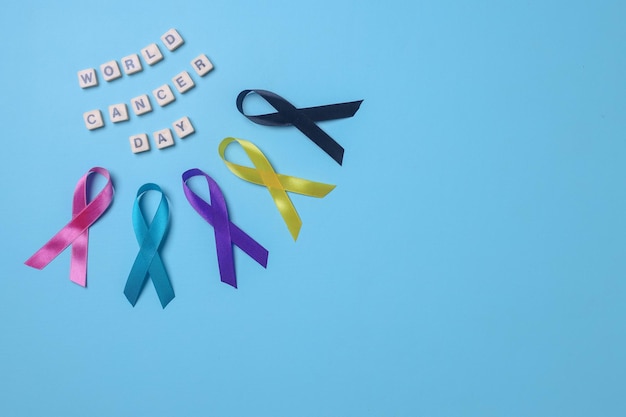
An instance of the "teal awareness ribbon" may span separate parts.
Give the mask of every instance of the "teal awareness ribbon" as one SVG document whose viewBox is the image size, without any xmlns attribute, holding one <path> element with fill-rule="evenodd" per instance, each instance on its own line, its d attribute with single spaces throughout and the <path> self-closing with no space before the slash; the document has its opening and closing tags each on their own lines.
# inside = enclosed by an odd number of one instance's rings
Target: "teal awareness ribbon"
<svg viewBox="0 0 626 417">
<path fill-rule="evenodd" d="M 135 306 L 138 298 L 149 276 L 153 283 L 163 309 L 175 296 L 174 291 L 159 253 L 168 229 L 169 221 L 169 207 L 166 196 L 158 185 L 148 182 L 139 188 L 133 208 L 132 219 L 135 235 L 140 248 L 130 272 L 125 286 L 124 293 L 131 305 Z M 161 193 L 161 200 L 151 222 L 147 224 L 140 206 L 141 198 L 149 191 L 155 191 Z"/>
</svg>

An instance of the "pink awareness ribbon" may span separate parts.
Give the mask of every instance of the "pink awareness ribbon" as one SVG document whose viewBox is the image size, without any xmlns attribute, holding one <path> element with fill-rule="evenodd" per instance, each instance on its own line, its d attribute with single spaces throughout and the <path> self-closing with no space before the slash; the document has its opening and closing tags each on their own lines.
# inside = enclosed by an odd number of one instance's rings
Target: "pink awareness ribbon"
<svg viewBox="0 0 626 417">
<path fill-rule="evenodd" d="M 51 261 L 70 245 L 72 245 L 70 270 L 70 280 L 85 288 L 86 284 L 89 227 L 98 220 L 111 204 L 114 192 L 109 171 L 100 167 L 93 167 L 78 182 L 74 192 L 72 210 L 72 220 L 58 232 L 43 246 L 25 262 L 26 265 L 40 270 L 47 266 Z M 107 179 L 107 183 L 91 202 L 87 204 L 87 183 L 89 176 L 94 173 L 100 174 Z"/>
</svg>

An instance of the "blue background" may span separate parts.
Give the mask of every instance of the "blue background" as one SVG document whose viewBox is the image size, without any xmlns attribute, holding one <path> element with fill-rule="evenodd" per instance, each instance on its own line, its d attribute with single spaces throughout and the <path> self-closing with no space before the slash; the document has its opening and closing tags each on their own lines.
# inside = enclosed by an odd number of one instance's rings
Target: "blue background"
<svg viewBox="0 0 626 417">
<path fill-rule="evenodd" d="M 626 164 L 626 4 L 622 1 L 385 1 L 248 2 L 239 1 L 117 2 L 65 2 L 63 7 L 25 0 L 2 6 L 0 17 L 2 147 L 0 154 L 2 213 L 0 220 L 0 415 L 7 416 L 539 416 L 626 416 L 626 318 Z M 164 311 L 150 283 L 133 309 L 121 293 L 138 248 L 130 222 L 135 191 L 146 181 L 160 184 L 171 199 L 171 232 L 162 253 L 177 295 Z M 91 229 L 87 290 L 69 281 L 69 249 L 40 272 L 22 263 L 69 220 L 75 181 L 94 165 L 110 169 L 117 194 L 111 208 Z M 193 166 L 203 169 L 216 179 L 224 191 L 233 221 L 270 249 L 266 271 L 236 248 L 239 290 L 219 282 L 212 229 L 191 209 L 182 192 L 180 174 Z M 257 126 L 238 114 L 233 101 L 244 88 L 270 89 L 301 107 L 365 99 L 357 116 L 320 125 L 347 149 L 343 167 L 338 165 L 295 129 Z M 217 144 L 228 135 L 252 140 L 264 151 L 278 172 L 338 185 L 323 199 L 291 195 L 304 223 L 299 240 L 294 243 L 266 190 L 233 177 L 218 157 Z M 84 126 L 81 113 L 149 93 L 186 69 L 198 85 L 170 105 L 124 123 L 89 132 Z M 135 53 L 153 41 L 160 45 L 166 60 L 137 74 L 81 91 L 75 72 Z M 198 132 L 166 150 L 134 155 L 129 150 L 128 135 L 159 130 L 185 114 L 191 118 Z M 186 43 L 173 53 L 162 47 L 159 37 L 170 28 L 178 28 Z M 200 79 L 188 62 L 202 52 L 215 63 L 215 71 Z M 249 102 L 251 111 L 269 112 L 267 104 Z M 243 154 L 233 150 L 230 159 L 249 165 Z"/>
</svg>

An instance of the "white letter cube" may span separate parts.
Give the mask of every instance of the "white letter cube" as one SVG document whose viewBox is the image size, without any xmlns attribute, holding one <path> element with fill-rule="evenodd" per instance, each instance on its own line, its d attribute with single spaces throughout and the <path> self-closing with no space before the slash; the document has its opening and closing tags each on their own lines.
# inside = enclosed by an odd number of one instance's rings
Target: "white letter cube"
<svg viewBox="0 0 626 417">
<path fill-rule="evenodd" d="M 164 129 L 160 130 L 153 133 L 153 138 L 158 148 L 161 149 L 174 145 L 174 142 L 172 134 L 169 128 Z"/>
<path fill-rule="evenodd" d="M 166 83 L 164 85 L 156 89 L 152 92 L 158 104 L 162 107 L 170 103 L 176 99 L 170 87 Z"/>
<path fill-rule="evenodd" d="M 119 68 L 118 64 L 114 59 L 101 65 L 100 67 L 103 77 L 107 81 L 111 81 L 118 78 L 122 75 Z"/>
<path fill-rule="evenodd" d="M 91 111 L 85 112 L 83 116 L 86 127 L 90 130 L 96 129 L 104 126 L 104 123 L 101 111 L 97 109 Z"/>
<path fill-rule="evenodd" d="M 182 139 L 195 132 L 195 130 L 189 118 L 185 116 L 177 120 L 172 123 L 174 129 L 178 137 Z"/>
<path fill-rule="evenodd" d="M 90 68 L 79 71 L 78 70 L 78 74 L 79 84 L 81 88 L 86 88 L 96 86 L 98 85 L 97 75 L 95 69 Z"/>
<path fill-rule="evenodd" d="M 183 71 L 174 77 L 173 76 L 172 81 L 177 90 L 181 93 L 184 93 L 195 86 L 194 82 L 191 77 L 187 71 Z"/>
<path fill-rule="evenodd" d="M 132 153 L 137 153 L 144 152 L 150 150 L 150 147 L 147 134 L 144 133 L 131 136 L 129 138 Z"/>
<path fill-rule="evenodd" d="M 205 54 L 201 54 L 190 62 L 192 66 L 199 76 L 203 76 L 213 69 L 213 65 L 210 61 Z"/>
<path fill-rule="evenodd" d="M 157 44 L 153 43 L 146 47 L 141 50 L 142 55 L 144 59 L 149 65 L 153 65 L 163 59 L 163 56 Z"/>
</svg>

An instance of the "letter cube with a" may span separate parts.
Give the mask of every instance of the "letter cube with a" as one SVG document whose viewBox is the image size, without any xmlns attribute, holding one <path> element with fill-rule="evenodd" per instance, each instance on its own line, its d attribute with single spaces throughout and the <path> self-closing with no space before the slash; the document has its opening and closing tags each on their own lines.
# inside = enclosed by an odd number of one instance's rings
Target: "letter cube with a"
<svg viewBox="0 0 626 417">
<path fill-rule="evenodd" d="M 169 128 L 164 129 L 160 130 L 153 133 L 153 138 L 158 148 L 161 149 L 174 145 L 174 142 L 172 134 Z"/>
<path fill-rule="evenodd" d="M 126 104 L 122 103 L 118 103 L 120 104 L 109 105 L 109 115 L 110 119 L 113 123 L 117 123 L 123 121 L 129 120 L 128 110 Z"/>
</svg>

